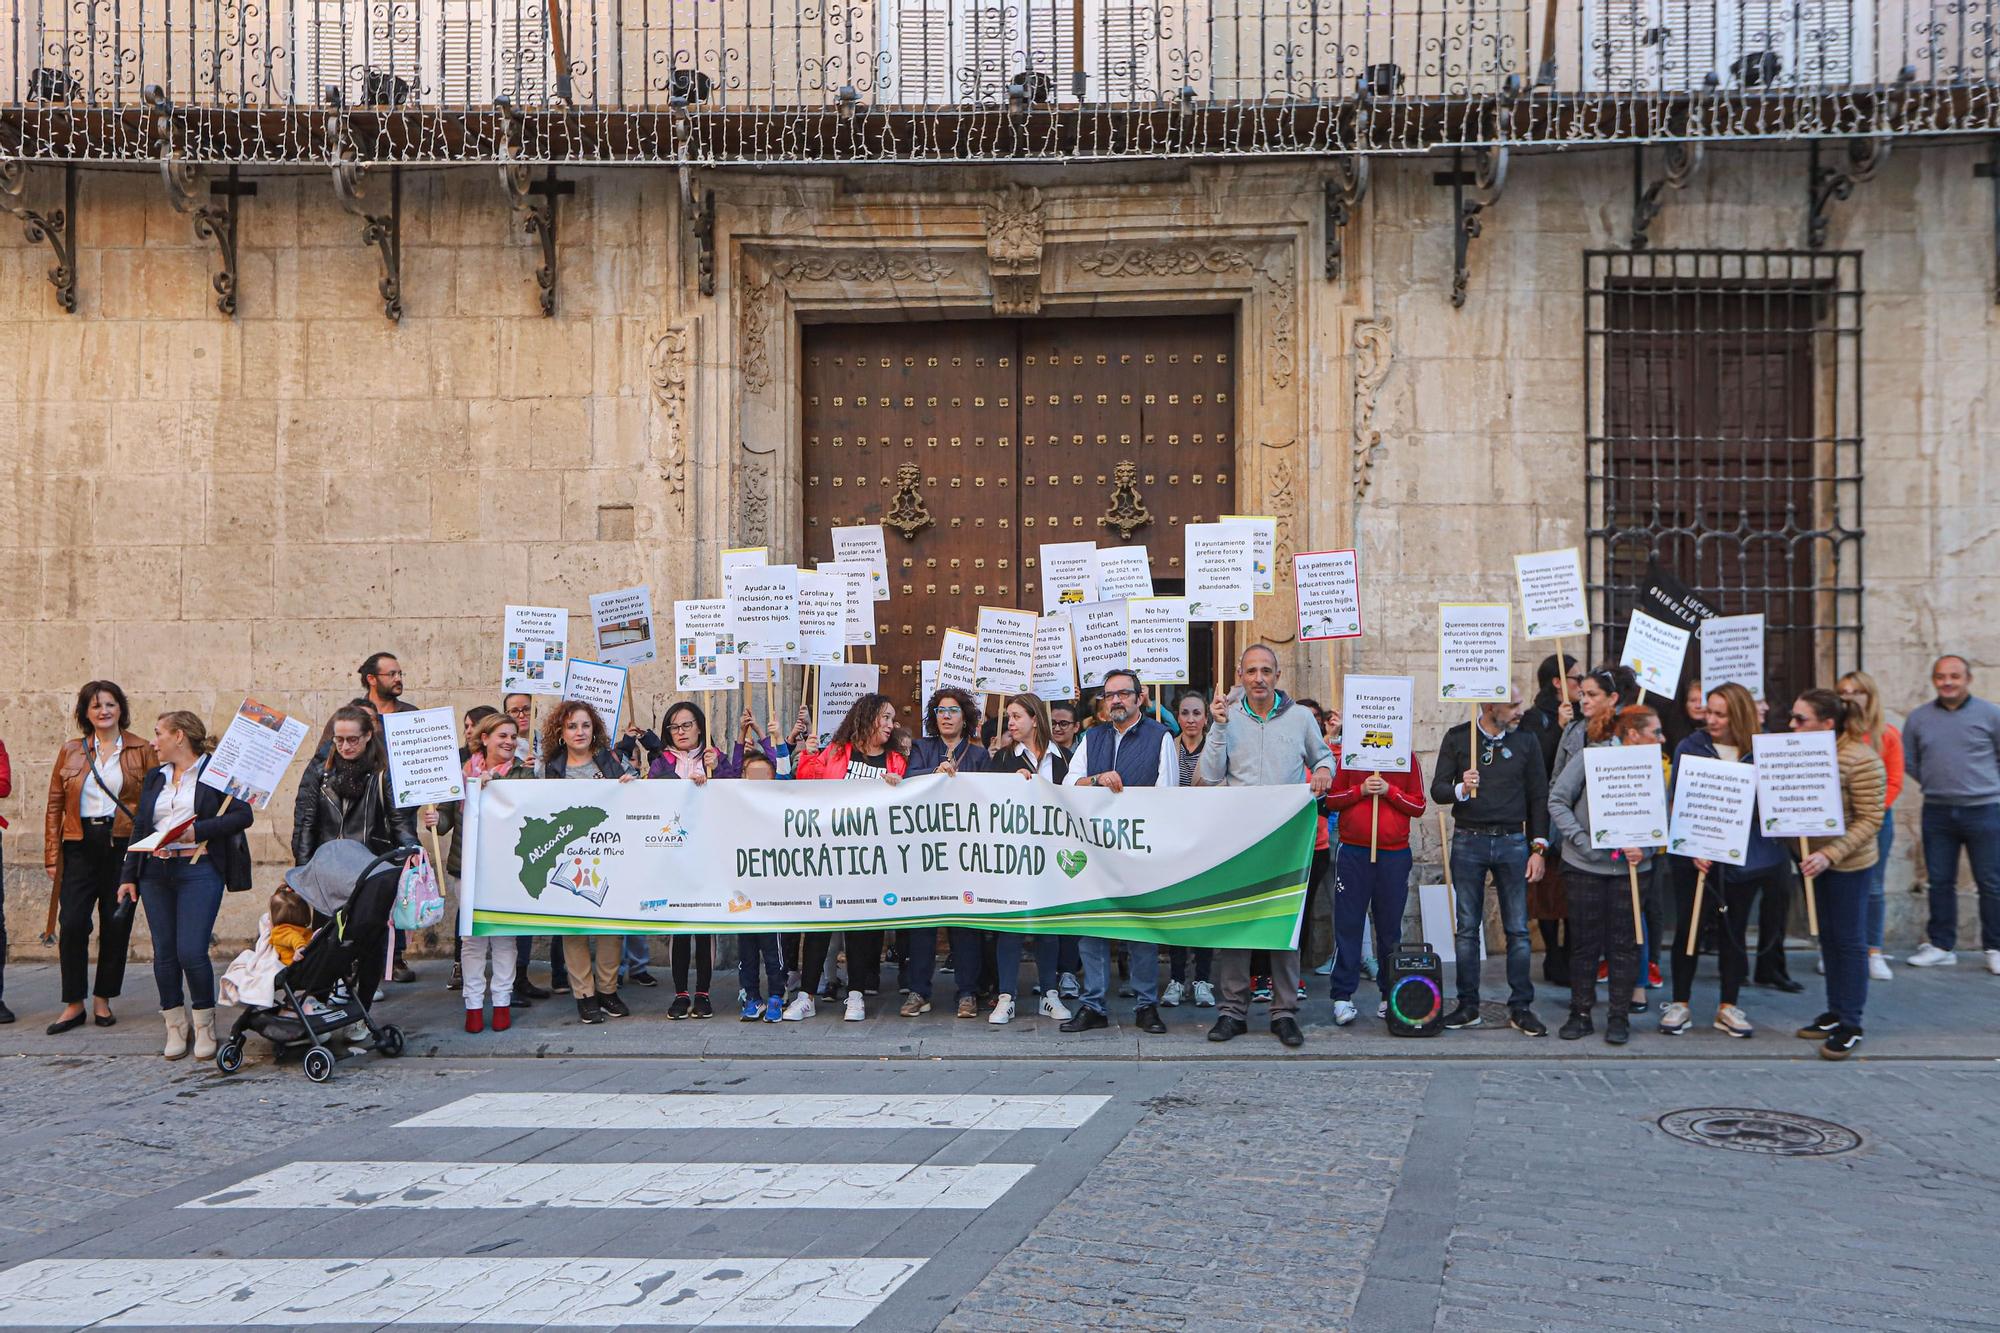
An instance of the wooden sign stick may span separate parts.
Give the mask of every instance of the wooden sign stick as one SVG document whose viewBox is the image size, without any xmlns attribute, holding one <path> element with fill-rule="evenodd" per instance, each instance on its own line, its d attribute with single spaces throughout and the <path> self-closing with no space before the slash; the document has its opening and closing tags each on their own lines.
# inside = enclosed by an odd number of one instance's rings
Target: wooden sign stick
<svg viewBox="0 0 2000 1333">
<path fill-rule="evenodd" d="M 1566 704 L 1571 702 L 1567 681 L 1567 676 L 1562 638 L 1558 635 L 1555 639 L 1555 660 L 1557 668 L 1557 682 L 1559 687 L 1561 703 Z"/>
<path fill-rule="evenodd" d="M 1378 855 L 1380 795 L 1371 795 L 1371 823 L 1370 846 L 1370 863 L 1376 863 Z"/>
<path fill-rule="evenodd" d="M 1685 943 L 1684 954 L 1689 957 L 1695 957 L 1701 930 L 1701 912 L 1707 871 L 1698 871 L 1697 882 L 1695 888 L 1688 937 Z"/>
<path fill-rule="evenodd" d="M 1452 874 L 1450 863 L 1450 841 L 1444 808 L 1440 805 L 1437 810 L 1437 818 L 1439 822 L 1444 883 L 1447 888 L 1453 888 Z"/>
<path fill-rule="evenodd" d="M 777 735 L 775 692 L 773 682 L 771 660 L 767 657 L 764 664 L 766 717 L 767 723 L 766 736 Z"/>
<path fill-rule="evenodd" d="M 1817 923 L 1816 902 L 1814 876 L 1804 875 L 1804 892 L 1808 915 L 1809 932 L 1815 939 L 1820 934 Z M 1798 840 L 1801 862 L 1811 855 L 1807 838 L 1801 835 Z"/>
<path fill-rule="evenodd" d="M 420 839 L 425 842 L 435 876 L 442 886 L 445 869 L 445 862 L 440 850 L 440 846 L 436 829 L 423 824 L 421 816 L 426 813 L 435 813 L 436 804 L 426 804 L 419 809 L 420 819 L 419 823 Z"/>
<path fill-rule="evenodd" d="M 1635 945 L 1642 944 L 1644 939 L 1643 917 L 1637 862 L 1629 859 L 1627 863 L 1631 898 L 1631 905 L 1635 935 Z"/>
</svg>

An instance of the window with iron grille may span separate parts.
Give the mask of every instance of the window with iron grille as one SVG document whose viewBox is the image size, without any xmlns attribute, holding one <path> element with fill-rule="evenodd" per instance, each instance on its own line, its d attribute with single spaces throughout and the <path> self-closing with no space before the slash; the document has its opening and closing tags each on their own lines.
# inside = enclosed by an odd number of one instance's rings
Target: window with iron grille
<svg viewBox="0 0 2000 1333">
<path fill-rule="evenodd" d="M 1797 692 L 1859 666 L 1862 658 L 1862 568 L 1861 257 L 1858 252 L 1645 251 L 1585 253 L 1586 421 L 1591 591 L 1601 659 L 1615 659 L 1651 565 L 1680 578 L 1721 614 L 1762 613 L 1766 619 L 1766 690 L 1779 709 Z M 1698 673 L 1698 643 L 1691 643 L 1684 681 Z"/>
</svg>

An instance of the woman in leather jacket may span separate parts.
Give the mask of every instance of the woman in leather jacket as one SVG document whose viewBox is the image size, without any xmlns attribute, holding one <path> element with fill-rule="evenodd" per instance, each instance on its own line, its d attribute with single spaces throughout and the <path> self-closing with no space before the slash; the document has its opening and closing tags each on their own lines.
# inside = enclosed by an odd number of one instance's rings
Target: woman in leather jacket
<svg viewBox="0 0 2000 1333">
<path fill-rule="evenodd" d="M 295 864 L 305 865 L 321 845 L 341 838 L 362 841 L 374 854 L 417 843 L 414 811 L 395 808 L 389 782 L 385 755 L 377 738 L 375 717 L 367 710 L 349 705 L 336 711 L 332 720 L 332 739 L 328 750 L 313 759 L 302 778 L 295 803 L 292 848 Z"/>
</svg>

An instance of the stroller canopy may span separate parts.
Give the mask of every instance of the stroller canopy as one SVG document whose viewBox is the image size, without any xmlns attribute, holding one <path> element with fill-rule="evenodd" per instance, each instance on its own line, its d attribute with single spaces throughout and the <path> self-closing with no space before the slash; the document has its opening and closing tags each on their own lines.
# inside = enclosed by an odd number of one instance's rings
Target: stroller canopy
<svg viewBox="0 0 2000 1333">
<path fill-rule="evenodd" d="M 284 880 L 309 906 L 324 915 L 331 916 L 346 908 L 358 887 L 360 878 L 375 859 L 375 854 L 361 841 L 343 838 L 321 845 L 306 864 L 287 871 Z M 384 862 L 383 869 L 396 870 L 393 864 Z"/>
</svg>

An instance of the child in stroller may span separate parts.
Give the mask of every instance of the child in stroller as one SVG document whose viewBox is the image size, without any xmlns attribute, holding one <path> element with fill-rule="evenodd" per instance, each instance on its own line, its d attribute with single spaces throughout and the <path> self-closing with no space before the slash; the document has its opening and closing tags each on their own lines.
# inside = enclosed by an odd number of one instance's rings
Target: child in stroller
<svg viewBox="0 0 2000 1333">
<path fill-rule="evenodd" d="M 218 1070 L 232 1074 L 242 1066 L 244 1032 L 255 1031 L 281 1052 L 303 1048 L 303 1067 L 308 1079 L 322 1083 L 331 1077 L 337 1057 L 332 1043 L 343 1038 L 356 1043 L 365 1035 L 371 1048 L 388 1057 L 401 1055 L 405 1037 L 395 1025 L 378 1025 L 367 1011 L 385 970 L 391 916 L 402 866 L 419 849 L 409 845 L 375 856 L 358 840 L 337 840 L 321 845 L 306 864 L 286 872 L 286 884 L 313 909 L 319 925 L 308 943 L 273 978 L 273 1004 L 246 1004 L 215 1057 Z"/>
</svg>

